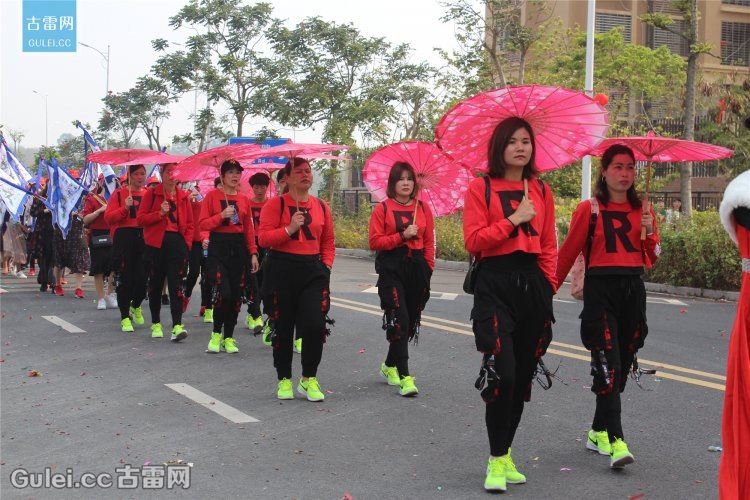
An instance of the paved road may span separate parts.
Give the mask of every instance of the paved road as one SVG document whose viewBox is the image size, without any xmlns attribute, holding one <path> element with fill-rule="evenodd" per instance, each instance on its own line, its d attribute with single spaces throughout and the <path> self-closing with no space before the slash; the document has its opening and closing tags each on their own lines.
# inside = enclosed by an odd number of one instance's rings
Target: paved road
<svg viewBox="0 0 750 500">
<path fill-rule="evenodd" d="M 149 492 L 153 497 L 341 499 L 348 492 L 354 499 L 421 498 L 471 499 L 487 497 L 482 487 L 488 450 L 483 420 L 483 403 L 473 385 L 479 366 L 468 321 L 471 297 L 461 293 L 462 272 L 437 270 L 433 278 L 433 297 L 426 308 L 419 346 L 411 348 L 411 368 L 421 392 L 416 399 L 402 398 L 377 375 L 386 350 L 371 261 L 338 257 L 332 277 L 332 316 L 338 321 L 325 349 L 319 377 L 327 396 L 325 403 L 276 400 L 271 350 L 244 331 L 238 334 L 239 355 L 205 354 L 210 328 L 197 317 L 198 303 L 191 304 L 185 322 L 191 336 L 181 344 L 149 339 L 147 324 L 132 334 L 121 334 L 116 311 L 95 311 L 92 282 L 86 281 L 86 300 L 39 293 L 31 280 L 2 279 L 0 299 L 2 439 L 0 494 L 4 498 L 90 498 L 143 496 L 144 478 L 139 476 L 139 489 L 14 489 L 10 476 L 17 467 L 32 472 L 64 473 L 69 468 L 75 481 L 85 472 L 111 474 L 115 482 L 125 466 L 192 464 L 189 490 L 177 485 Z M 512 449 L 517 465 L 529 478 L 527 485 L 511 486 L 506 496 L 531 499 L 624 498 L 644 493 L 646 498 L 715 498 L 719 454 L 707 450 L 719 443 L 726 352 L 736 304 L 651 295 L 648 307 L 651 332 L 641 353 L 642 365 L 660 368 L 656 377 L 646 377 L 643 391 L 631 382 L 624 395 L 624 429 L 637 462 L 620 473 L 609 470 L 607 459 L 584 451 L 582 439 L 591 422 L 594 398 L 589 389 L 588 356 L 578 343 L 578 316 L 581 306 L 563 290 L 556 297 L 555 339 L 545 360 L 560 378 L 548 392 L 536 386 Z M 177 391 L 200 391 L 208 400 L 202 405 Z M 38 370 L 42 377 L 28 377 L 29 370 Z M 224 404 L 237 413 L 221 413 Z M 295 376 L 301 370 L 296 355 Z"/>
</svg>

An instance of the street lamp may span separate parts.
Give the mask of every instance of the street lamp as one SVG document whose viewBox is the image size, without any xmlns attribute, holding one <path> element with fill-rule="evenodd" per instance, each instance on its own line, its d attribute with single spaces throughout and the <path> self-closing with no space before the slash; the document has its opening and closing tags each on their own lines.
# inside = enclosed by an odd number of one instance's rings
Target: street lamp
<svg viewBox="0 0 750 500">
<path fill-rule="evenodd" d="M 32 92 L 36 94 L 41 96 L 43 95 L 44 96 L 45 104 L 45 146 L 49 146 L 48 135 L 48 96 L 47 94 L 43 94 L 37 91 L 32 89 Z"/>
<path fill-rule="evenodd" d="M 89 48 L 95 51 L 101 55 L 104 59 L 106 63 L 106 81 L 105 98 L 109 93 L 109 83 L 110 61 L 110 45 L 107 46 L 107 51 L 106 55 L 100 50 L 95 47 L 89 45 L 82 42 L 77 42 L 82 46 Z"/>
</svg>

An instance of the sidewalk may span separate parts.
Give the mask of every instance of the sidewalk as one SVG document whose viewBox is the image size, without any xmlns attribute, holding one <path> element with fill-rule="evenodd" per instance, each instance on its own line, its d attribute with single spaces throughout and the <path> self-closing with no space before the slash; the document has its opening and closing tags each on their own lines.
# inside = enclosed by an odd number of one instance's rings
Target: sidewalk
<svg viewBox="0 0 750 500">
<path fill-rule="evenodd" d="M 717 300 L 724 300 L 736 302 L 739 300 L 739 292 L 712 290 L 708 289 L 685 287 L 680 287 L 657 283 L 645 282 L 646 291 L 678 296 L 702 298 Z M 336 248 L 337 255 L 354 257 L 364 259 L 374 260 L 374 252 L 367 250 L 358 249 Z M 440 259 L 436 259 L 436 268 L 440 269 L 466 272 L 468 269 L 468 262 L 451 261 Z"/>
</svg>

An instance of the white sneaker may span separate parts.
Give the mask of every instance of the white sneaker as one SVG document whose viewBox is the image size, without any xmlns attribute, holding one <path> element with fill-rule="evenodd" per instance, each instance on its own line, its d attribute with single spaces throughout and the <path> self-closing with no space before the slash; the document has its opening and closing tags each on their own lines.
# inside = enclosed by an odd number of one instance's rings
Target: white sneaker
<svg viewBox="0 0 750 500">
<path fill-rule="evenodd" d="M 21 271 L 19 271 L 16 273 L 16 277 L 22 279 L 27 279 L 27 275 Z"/>
<path fill-rule="evenodd" d="M 118 304 L 117 297 L 115 292 L 112 293 L 106 296 L 106 300 L 107 304 L 110 308 L 116 309 L 118 308 Z"/>
<path fill-rule="evenodd" d="M 97 310 L 106 310 L 106 301 L 103 297 L 102 299 L 99 299 L 97 303 Z"/>
</svg>

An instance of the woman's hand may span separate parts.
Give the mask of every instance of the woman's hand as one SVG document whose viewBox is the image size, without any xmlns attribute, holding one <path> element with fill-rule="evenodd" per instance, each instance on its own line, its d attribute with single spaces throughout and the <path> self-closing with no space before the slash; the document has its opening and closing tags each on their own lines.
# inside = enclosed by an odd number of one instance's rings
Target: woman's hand
<svg viewBox="0 0 750 500">
<path fill-rule="evenodd" d="M 165 200 L 161 203 L 160 208 L 160 216 L 163 217 L 169 213 L 170 209 L 170 205 L 168 201 Z"/>
<path fill-rule="evenodd" d="M 105 212 L 107 207 L 107 205 L 105 204 L 95 211 L 99 214 L 101 214 Z"/>
<path fill-rule="evenodd" d="M 296 212 L 291 218 L 289 226 L 286 227 L 287 232 L 291 235 L 298 231 L 301 226 L 304 225 L 304 214 L 301 212 Z"/>
<path fill-rule="evenodd" d="M 256 254 L 252 254 L 254 255 L 251 255 L 251 272 L 253 273 L 257 273 L 259 266 L 258 256 Z"/>
<path fill-rule="evenodd" d="M 654 219 L 649 208 L 649 204 L 644 202 L 644 210 L 642 214 L 641 224 L 646 230 L 647 234 L 652 234 L 654 230 L 653 223 Z"/>
<path fill-rule="evenodd" d="M 415 224 L 411 224 L 404 229 L 403 234 L 404 238 L 408 240 L 409 239 L 413 239 L 417 237 L 419 226 Z"/>
<path fill-rule="evenodd" d="M 221 217 L 224 219 L 230 219 L 235 213 L 236 212 L 234 206 L 230 205 L 228 205 L 221 213 Z"/>
<path fill-rule="evenodd" d="M 129 209 L 130 208 L 132 207 L 134 203 L 132 195 L 129 195 L 129 196 L 125 198 L 124 203 L 125 207 Z"/>
<path fill-rule="evenodd" d="M 206 239 L 202 241 L 202 248 L 203 250 L 207 250 L 209 245 L 209 241 L 210 240 Z"/>
<path fill-rule="evenodd" d="M 519 204 L 514 213 L 507 218 L 516 226 L 517 226 L 523 223 L 531 221 L 536 215 L 534 204 L 532 200 L 524 196 L 522 200 Z"/>
</svg>

